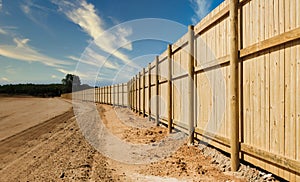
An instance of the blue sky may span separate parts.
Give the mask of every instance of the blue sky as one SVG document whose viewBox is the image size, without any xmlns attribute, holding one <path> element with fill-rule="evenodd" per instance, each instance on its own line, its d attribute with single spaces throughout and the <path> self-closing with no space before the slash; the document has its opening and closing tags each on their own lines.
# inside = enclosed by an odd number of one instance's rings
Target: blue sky
<svg viewBox="0 0 300 182">
<path fill-rule="evenodd" d="M 122 82 L 126 81 L 143 67 L 154 60 L 154 56 L 163 52 L 166 48 L 168 43 L 174 42 L 186 33 L 188 25 L 196 23 L 224 0 L 211 1 L 207 0 L 176 0 L 172 1 L 162 0 L 63 0 L 0 0 L 0 84 L 31 83 L 60 83 L 62 78 L 68 73 L 79 75 L 83 83 L 87 83 L 91 85 L 104 85 L 113 82 Z"/>
</svg>

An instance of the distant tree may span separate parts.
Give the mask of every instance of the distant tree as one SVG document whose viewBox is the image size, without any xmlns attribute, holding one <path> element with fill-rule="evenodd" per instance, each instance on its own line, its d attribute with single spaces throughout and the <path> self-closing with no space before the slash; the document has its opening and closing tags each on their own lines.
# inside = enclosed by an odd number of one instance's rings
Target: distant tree
<svg viewBox="0 0 300 182">
<path fill-rule="evenodd" d="M 65 88 L 64 92 L 67 93 L 73 92 L 72 91 L 72 86 L 74 90 L 78 90 L 78 89 L 81 84 L 81 82 L 79 76 L 71 74 L 67 74 L 65 77 L 65 78 L 62 79 L 62 83 L 65 87 Z"/>
</svg>

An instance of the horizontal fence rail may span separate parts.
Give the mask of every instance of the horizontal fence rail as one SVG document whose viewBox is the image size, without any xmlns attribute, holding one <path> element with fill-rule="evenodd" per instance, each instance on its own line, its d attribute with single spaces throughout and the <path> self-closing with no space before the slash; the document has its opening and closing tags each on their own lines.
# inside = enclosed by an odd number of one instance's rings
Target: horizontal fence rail
<svg viewBox="0 0 300 182">
<path fill-rule="evenodd" d="M 191 144 L 196 140 L 206 141 L 213 146 L 231 154 L 233 171 L 237 167 L 240 159 L 246 161 L 262 168 L 290 181 L 300 181 L 300 11 L 300 0 L 294 0 L 244 0 L 240 1 L 226 0 L 193 27 L 190 26 L 187 33 L 176 42 L 168 46 L 167 50 L 160 55 L 139 73 L 126 83 L 81 91 L 62 95 L 64 98 L 108 104 L 130 108 L 138 114 L 153 120 L 158 124 L 166 124 L 171 132 L 173 128 L 177 128 L 189 134 Z M 234 63 L 235 55 L 237 59 Z"/>
</svg>

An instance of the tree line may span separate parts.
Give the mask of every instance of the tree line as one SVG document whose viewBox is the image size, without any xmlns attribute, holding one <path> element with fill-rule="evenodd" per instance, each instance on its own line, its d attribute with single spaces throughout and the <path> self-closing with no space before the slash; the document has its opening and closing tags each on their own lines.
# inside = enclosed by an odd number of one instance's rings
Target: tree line
<svg viewBox="0 0 300 182">
<path fill-rule="evenodd" d="M 16 84 L 0 85 L 0 93 L 4 94 L 13 95 L 27 95 L 39 97 L 52 97 L 61 96 L 61 94 L 67 93 L 71 93 L 73 89 L 73 91 L 77 91 L 91 88 L 93 88 L 86 84 L 81 84 L 80 78 L 76 75 L 71 74 L 67 74 L 62 80 L 62 84 L 34 84 L 30 83 L 26 84 Z"/>
</svg>

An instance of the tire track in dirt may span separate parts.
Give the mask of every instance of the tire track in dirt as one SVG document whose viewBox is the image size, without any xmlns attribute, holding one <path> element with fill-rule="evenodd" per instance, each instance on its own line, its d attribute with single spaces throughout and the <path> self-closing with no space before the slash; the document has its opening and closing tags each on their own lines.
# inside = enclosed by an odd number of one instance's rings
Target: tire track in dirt
<svg viewBox="0 0 300 182">
<path fill-rule="evenodd" d="M 115 169 L 111 168 L 107 162 L 107 158 L 96 151 L 85 139 L 82 135 L 74 117 L 71 112 L 52 119 L 47 122 L 22 132 L 1 142 L 7 147 L 13 145 L 15 148 L 2 152 L 2 156 L 7 160 L 1 162 L 2 169 L 0 171 L 0 181 L 59 181 L 63 180 L 72 181 L 128 181 L 121 175 L 115 173 Z M 16 150 L 21 150 L 18 154 L 10 153 Z M 23 138 L 22 136 L 26 136 L 28 138 Z M 17 142 L 19 145 L 12 143 Z"/>
<path fill-rule="evenodd" d="M 12 136 L 1 141 L 0 142 L 0 170 L 16 159 L 21 157 L 24 155 L 34 147 L 38 145 L 42 142 L 46 140 L 50 137 L 51 133 L 55 133 L 55 127 L 57 131 L 66 126 L 62 126 L 61 128 L 57 128 L 57 125 L 61 124 L 65 124 L 70 118 L 74 117 L 73 111 L 71 110 L 70 110 L 65 113 L 50 119 L 42 123 L 35 126 L 29 128 L 19 133 Z M 42 136 L 43 134 L 44 136 L 41 140 L 37 141 L 38 138 Z"/>
</svg>

